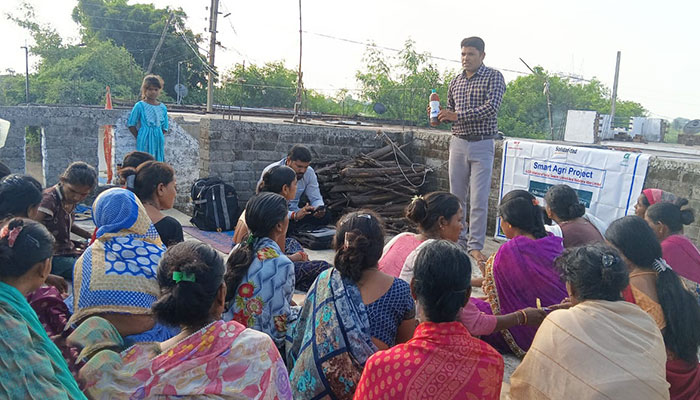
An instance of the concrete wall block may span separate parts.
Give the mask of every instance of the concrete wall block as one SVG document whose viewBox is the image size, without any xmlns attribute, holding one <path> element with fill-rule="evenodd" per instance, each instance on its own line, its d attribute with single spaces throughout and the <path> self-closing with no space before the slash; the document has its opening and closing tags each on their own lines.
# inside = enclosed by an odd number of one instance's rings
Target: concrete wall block
<svg viewBox="0 0 700 400">
<path fill-rule="evenodd" d="M 248 153 L 252 153 L 256 156 L 256 160 L 261 161 L 266 161 L 270 163 L 279 159 L 280 157 L 279 153 L 275 151 L 274 151 L 253 150 L 255 151 L 251 151 Z"/>
</svg>

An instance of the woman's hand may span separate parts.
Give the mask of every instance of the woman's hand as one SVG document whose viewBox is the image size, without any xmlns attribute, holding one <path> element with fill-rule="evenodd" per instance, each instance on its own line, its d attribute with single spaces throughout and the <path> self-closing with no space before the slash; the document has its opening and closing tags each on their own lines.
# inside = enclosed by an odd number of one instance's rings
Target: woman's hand
<svg viewBox="0 0 700 400">
<path fill-rule="evenodd" d="M 308 255 L 304 252 L 303 251 L 299 251 L 287 257 L 292 261 L 295 262 L 308 261 L 309 259 Z"/>
<path fill-rule="evenodd" d="M 527 316 L 527 321 L 525 325 L 532 326 L 536 327 L 540 325 L 546 316 L 545 310 L 531 307 L 523 309 L 523 310 Z"/>
</svg>

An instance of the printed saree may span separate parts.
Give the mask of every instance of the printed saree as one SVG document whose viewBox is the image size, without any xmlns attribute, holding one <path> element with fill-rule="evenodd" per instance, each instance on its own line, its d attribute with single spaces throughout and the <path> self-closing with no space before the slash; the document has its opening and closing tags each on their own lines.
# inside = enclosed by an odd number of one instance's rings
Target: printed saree
<svg viewBox="0 0 700 400">
<path fill-rule="evenodd" d="M 348 280 L 342 278 L 335 267 L 322 272 L 309 290 L 300 317 L 288 335 L 287 362 L 294 399 L 314 399 L 319 398 L 342 399 L 352 399 L 367 359 L 378 350 L 371 340 L 368 314 L 358 287 Z"/>
<path fill-rule="evenodd" d="M 543 238 L 535 240 L 522 236 L 515 237 L 502 245 L 496 254 L 489 259 L 486 267 L 483 288 L 487 298 L 487 302 L 477 299 L 471 299 L 482 312 L 495 315 L 505 315 L 527 307 L 537 307 L 537 297 L 543 306 L 547 306 L 560 303 L 567 295 L 565 286 L 554 267 L 554 259 L 563 252 L 562 239 L 551 234 Z M 525 326 L 517 326 L 481 338 L 502 352 L 512 351 L 517 357 L 523 357 L 528 349 L 538 328 Z"/>
<path fill-rule="evenodd" d="M 49 338 L 35 313 L 23 295 L 15 288 L 2 282 L 0 282 L 0 337 L 0 397 L 11 399 L 85 399 L 59 350 Z"/>
<path fill-rule="evenodd" d="M 153 398 L 174 399 L 184 397 L 203 397 L 217 399 L 292 399 L 287 372 L 283 361 L 272 340 L 267 335 L 245 327 L 236 322 L 215 321 L 162 352 L 158 343 L 138 344 L 118 353 L 114 350 L 124 347 L 115 328 L 104 319 L 97 317 L 91 317 L 78 327 L 68 340 L 82 348 L 82 356 L 91 358 L 80 371 L 80 377 L 84 384 L 86 393 L 95 399 L 140 399 Z"/>
<path fill-rule="evenodd" d="M 387 398 L 421 400 L 442 399 L 499 400 L 504 370 L 504 362 L 502 356 L 485 342 L 471 336 L 468 330 L 459 322 L 447 322 L 443 323 L 423 322 L 417 328 L 412 339 L 405 343 L 384 351 L 379 351 L 370 357 L 362 375 L 354 399 L 358 400 Z"/>
<path fill-rule="evenodd" d="M 66 300 L 73 312 L 68 324 L 78 323 L 89 316 L 102 313 L 118 313 L 139 315 L 150 314 L 152 304 L 160 293 L 156 277 L 157 267 L 165 248 L 140 201 L 132 192 L 117 187 L 104 192 L 95 201 L 93 209 L 93 219 L 97 228 L 96 239 L 76 262 L 74 270 L 73 297 Z M 133 342 L 144 341 L 160 341 L 172 337 L 173 332 L 157 324 L 150 332 L 154 334 L 143 333 Z"/>
<path fill-rule="evenodd" d="M 617 400 L 658 399 L 669 399 L 668 383 L 665 378 L 666 355 L 661 333 L 651 318 L 638 307 L 624 301 L 587 300 L 567 310 L 552 311 L 539 328 L 529 351 L 510 379 L 511 385 L 510 392 L 513 400 L 577 399 L 584 400 L 613 399 Z"/>
</svg>

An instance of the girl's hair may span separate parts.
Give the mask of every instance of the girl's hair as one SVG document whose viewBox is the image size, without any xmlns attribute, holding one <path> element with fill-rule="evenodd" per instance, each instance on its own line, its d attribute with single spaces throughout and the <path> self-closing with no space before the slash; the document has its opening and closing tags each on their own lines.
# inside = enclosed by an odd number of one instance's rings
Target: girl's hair
<svg viewBox="0 0 700 400">
<path fill-rule="evenodd" d="M 126 154 L 123 160 L 122 164 L 122 168 L 133 167 L 131 168 L 136 168 L 143 163 L 149 161 L 153 161 L 156 159 L 150 154 L 145 152 L 137 151 L 133 151 Z"/>
<path fill-rule="evenodd" d="M 82 161 L 78 161 L 70 164 L 59 178 L 60 182 L 80 186 L 84 186 L 92 188 L 97 184 L 97 180 L 98 174 L 94 167 Z"/>
<path fill-rule="evenodd" d="M 163 89 L 164 85 L 163 78 L 158 75 L 151 74 L 144 77 L 141 87 L 141 93 L 142 99 L 146 99 L 146 92 L 149 87 L 155 87 L 159 89 Z"/>
<path fill-rule="evenodd" d="M 563 221 L 567 221 L 582 217 L 585 213 L 585 206 L 579 202 L 579 199 L 576 192 L 570 187 L 567 185 L 561 184 L 552 186 L 545 195 L 544 199 L 547 205 L 554 214 Z"/>
<path fill-rule="evenodd" d="M 435 228 L 440 216 L 447 220 L 454 216 L 459 211 L 460 205 L 458 198 L 451 193 L 440 191 L 428 193 L 425 197 L 421 196 L 415 197 L 405 210 L 406 217 L 418 225 L 422 231 L 427 232 Z"/>
<path fill-rule="evenodd" d="M 581 300 L 601 300 L 616 301 L 621 300 L 621 292 L 629 283 L 629 276 L 626 265 L 616 250 L 608 245 L 599 243 L 591 245 L 567 249 L 554 262 L 561 275 L 563 280 L 569 282 L 576 292 L 577 297 Z"/>
<path fill-rule="evenodd" d="M 13 218 L 0 231 L 0 277 L 8 277 L 15 278 L 23 276 L 26 273 L 36 264 L 49 258 L 53 255 L 54 238 L 42 224 L 26 218 Z"/>
<path fill-rule="evenodd" d="M 35 179 L 28 175 L 13 174 L 3 178 L 0 182 L 0 220 L 12 217 L 28 217 L 27 212 L 29 208 L 34 207 L 40 204 L 42 199 L 42 189 L 40 183 Z"/>
<path fill-rule="evenodd" d="M 513 190 L 505 195 L 502 199 L 498 209 L 500 217 L 513 226 L 522 230 L 532 235 L 537 239 L 546 237 L 547 233 L 544 227 L 543 212 L 541 207 L 536 204 L 536 198 L 528 192 L 524 190 Z"/>
<path fill-rule="evenodd" d="M 627 216 L 612 222 L 605 234 L 606 239 L 617 248 L 632 262 L 641 269 L 657 272 L 656 288 L 659 301 L 667 324 L 664 333 L 665 345 L 679 357 L 690 363 L 697 363 L 697 352 L 700 345 L 700 330 L 696 328 L 700 325 L 700 306 L 695 298 L 684 286 L 675 272 L 662 260 L 662 248 L 654 232 L 644 219 L 636 216 Z"/>
<path fill-rule="evenodd" d="M 121 177 L 127 181 L 127 188 L 136 194 L 142 201 L 152 198 L 159 184 L 167 185 L 173 181 L 175 176 L 175 171 L 169 164 L 157 161 L 148 161 L 141 164 L 135 169 L 130 167 L 120 170 Z M 129 179 L 130 176 L 134 176 L 133 184 L 130 184 Z"/>
<path fill-rule="evenodd" d="M 266 192 L 270 192 L 280 194 L 285 185 L 290 186 L 296 178 L 296 174 L 293 169 L 285 165 L 273 167 L 264 173 L 261 181 L 257 188 L 257 193 Z"/>
<path fill-rule="evenodd" d="M 694 211 L 692 208 L 684 207 L 688 205 L 688 200 L 684 198 L 680 198 L 674 203 L 657 203 L 648 207 L 645 216 L 654 222 L 660 222 L 667 226 L 672 233 L 679 233 L 683 231 L 683 225 L 689 225 L 695 221 Z"/>
<path fill-rule="evenodd" d="M 420 251 L 415 262 L 413 285 L 414 292 L 430 321 L 438 323 L 454 321 L 459 310 L 465 305 L 471 290 L 470 282 L 472 266 L 469 256 L 457 245 L 447 240 L 438 240 L 424 246 Z"/>
<path fill-rule="evenodd" d="M 263 192 L 252 197 L 248 202 L 245 209 L 245 221 L 250 233 L 249 237 L 237 245 L 229 256 L 226 265 L 225 281 L 227 285 L 227 301 L 234 297 L 237 289 L 253 261 L 255 252 L 255 244 L 260 238 L 267 237 L 277 224 L 285 220 L 288 211 L 286 199 L 279 194 L 268 192 Z"/>
<path fill-rule="evenodd" d="M 334 260 L 335 268 L 340 272 L 342 276 L 356 282 L 361 279 L 363 271 L 377 266 L 377 262 L 381 258 L 384 242 L 384 235 L 383 222 L 379 216 L 370 210 L 361 210 L 347 214 L 340 219 L 337 225 L 333 245 L 336 252 Z"/>
<path fill-rule="evenodd" d="M 152 306 L 153 312 L 158 320 L 168 325 L 177 326 L 199 327 L 207 323 L 210 318 L 210 310 L 219 289 L 223 281 L 224 269 L 223 259 L 213 248 L 206 244 L 198 241 L 190 240 L 170 246 L 164 254 L 159 264 L 157 275 L 160 291 L 160 297 Z"/>
</svg>

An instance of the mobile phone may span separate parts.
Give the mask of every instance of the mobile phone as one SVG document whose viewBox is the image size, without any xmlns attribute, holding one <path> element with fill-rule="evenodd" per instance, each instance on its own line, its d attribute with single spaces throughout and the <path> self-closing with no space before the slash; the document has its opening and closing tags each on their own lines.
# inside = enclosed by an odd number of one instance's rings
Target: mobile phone
<svg viewBox="0 0 700 400">
<path fill-rule="evenodd" d="M 325 205 L 320 205 L 322 206 L 318 206 L 313 212 L 314 214 L 325 211 L 326 207 Z"/>
</svg>

